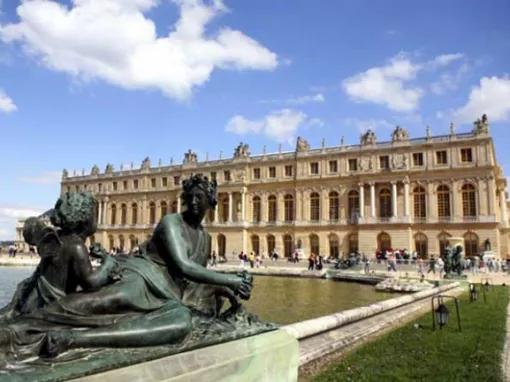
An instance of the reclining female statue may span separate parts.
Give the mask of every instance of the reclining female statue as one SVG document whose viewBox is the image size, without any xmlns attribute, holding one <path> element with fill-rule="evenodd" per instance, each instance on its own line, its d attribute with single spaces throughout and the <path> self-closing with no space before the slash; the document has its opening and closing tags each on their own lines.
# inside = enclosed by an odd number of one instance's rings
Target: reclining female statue
<svg viewBox="0 0 510 382">
<path fill-rule="evenodd" d="M 94 292 L 70 294 L 39 311 L 35 316 L 53 322 L 61 322 L 82 330 L 61 329 L 48 332 L 41 354 L 53 356 L 67 349 L 82 347 L 127 347 L 150 346 L 178 343 L 192 331 L 192 310 L 211 312 L 211 296 L 225 296 L 235 304 L 235 295 L 247 300 L 250 296 L 253 281 L 244 274 L 233 275 L 219 273 L 206 269 L 211 239 L 200 224 L 208 209 L 216 206 L 216 183 L 209 182 L 207 178 L 196 174 L 183 182 L 182 198 L 186 207 L 183 213 L 165 215 L 157 226 L 151 238 L 137 255 L 115 257 L 120 269 L 120 279 Z"/>
</svg>

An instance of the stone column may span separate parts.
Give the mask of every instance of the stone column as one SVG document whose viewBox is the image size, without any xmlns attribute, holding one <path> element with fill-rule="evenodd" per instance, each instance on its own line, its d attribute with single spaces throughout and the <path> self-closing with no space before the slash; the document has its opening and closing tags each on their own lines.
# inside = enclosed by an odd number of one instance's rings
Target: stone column
<svg viewBox="0 0 510 382">
<path fill-rule="evenodd" d="M 277 195 L 277 214 L 276 219 L 277 217 L 277 222 L 283 222 L 285 219 L 284 212 L 285 214 L 284 203 L 284 192 L 278 192 Z"/>
<path fill-rule="evenodd" d="M 99 201 L 98 204 L 97 224 L 102 224 L 102 206 L 103 202 L 101 201 Z"/>
<path fill-rule="evenodd" d="M 321 192 L 320 210 L 321 214 L 320 219 L 322 221 L 329 221 L 329 207 L 330 209 L 329 200 L 329 193 L 327 189 L 322 189 Z"/>
<path fill-rule="evenodd" d="M 376 209 L 375 190 L 375 182 L 370 182 L 370 192 L 371 210 L 371 217 L 374 218 L 376 217 Z"/>
<path fill-rule="evenodd" d="M 496 197 L 494 179 L 492 176 L 487 179 L 488 201 L 488 215 L 493 216 L 495 215 L 495 203 Z"/>
<path fill-rule="evenodd" d="M 397 207 L 397 185 L 396 181 L 392 181 L 391 183 L 392 187 L 392 192 L 391 190 L 392 196 L 392 215 L 394 218 L 397 217 L 398 212 Z"/>
<path fill-rule="evenodd" d="M 303 191 L 299 190 L 296 190 L 295 197 L 295 220 L 299 222 L 299 221 L 303 220 L 302 208 L 303 202 Z"/>
<path fill-rule="evenodd" d="M 501 208 L 501 223 L 502 223 L 504 227 L 508 227 L 508 215 L 506 197 L 504 188 L 503 190 L 502 188 L 499 192 Z"/>
<path fill-rule="evenodd" d="M 180 213 L 182 208 L 182 203 L 181 198 L 179 195 L 177 198 L 177 212 Z"/>
<path fill-rule="evenodd" d="M 241 216 L 240 221 L 243 222 L 247 220 L 245 215 L 246 213 L 246 189 L 244 186 L 241 193 Z"/>
<path fill-rule="evenodd" d="M 360 208 L 359 215 L 362 219 L 364 216 L 364 202 L 365 204 L 364 197 L 364 185 L 365 184 L 361 183 L 359 185 L 359 198 Z"/>
<path fill-rule="evenodd" d="M 219 220 L 219 201 L 218 199 L 218 204 L 216 206 L 214 210 L 214 221 L 216 225 L 219 221 L 218 218 Z"/>
<path fill-rule="evenodd" d="M 462 217 L 462 213 L 461 192 L 459 192 L 458 182 L 457 181 L 453 181 L 450 188 L 451 202 L 452 200 L 451 207 L 451 215 L 453 220 L 456 221 L 460 220 Z"/>
<path fill-rule="evenodd" d="M 109 199 L 110 198 L 106 197 L 103 203 L 102 216 L 103 225 L 104 224 L 108 224 L 108 215 Z"/>
<path fill-rule="evenodd" d="M 426 203 L 428 220 L 431 219 L 435 221 L 437 218 L 437 201 L 434 200 L 435 186 L 436 185 L 432 182 L 428 182 L 427 184 Z"/>
<path fill-rule="evenodd" d="M 409 181 L 405 180 L 407 181 L 404 181 L 404 215 L 405 217 L 409 217 L 410 213 L 409 208 Z"/>
<path fill-rule="evenodd" d="M 477 178 L 477 195 L 478 197 L 476 203 L 477 201 L 477 212 L 479 216 L 485 216 L 489 215 L 488 210 L 488 203 L 487 205 L 488 197 L 488 188 L 486 187 L 485 180 L 481 178 Z"/>
<path fill-rule="evenodd" d="M 229 222 L 233 222 L 233 213 L 234 209 L 233 200 L 233 193 L 231 192 L 229 192 L 229 211 L 228 220 Z"/>
</svg>

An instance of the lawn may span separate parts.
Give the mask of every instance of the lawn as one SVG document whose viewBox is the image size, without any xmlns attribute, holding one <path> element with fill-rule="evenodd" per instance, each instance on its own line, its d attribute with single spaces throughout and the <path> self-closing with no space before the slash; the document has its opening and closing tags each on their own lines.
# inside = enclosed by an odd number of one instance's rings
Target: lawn
<svg viewBox="0 0 510 382">
<path fill-rule="evenodd" d="M 477 302 L 470 303 L 467 292 L 460 296 L 460 308 L 462 332 L 458 332 L 454 305 L 449 302 L 450 319 L 448 325 L 441 330 L 432 331 L 432 318 L 430 312 L 416 320 L 379 338 L 373 342 L 364 345 L 332 365 L 312 380 L 321 382 L 330 381 L 375 381 L 379 382 L 396 381 L 459 382 L 474 381 L 478 382 L 503 381 L 501 366 L 502 354 L 505 338 L 506 313 L 509 296 L 508 287 L 496 287 L 487 292 L 487 300 L 485 304 L 481 293 Z"/>
</svg>

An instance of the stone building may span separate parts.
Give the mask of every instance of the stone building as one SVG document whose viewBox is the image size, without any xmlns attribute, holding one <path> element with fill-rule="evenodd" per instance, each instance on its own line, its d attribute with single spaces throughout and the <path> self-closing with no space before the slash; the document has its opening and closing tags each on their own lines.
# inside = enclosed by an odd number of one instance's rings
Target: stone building
<svg viewBox="0 0 510 382">
<path fill-rule="evenodd" d="M 155 225 L 164 214 L 181 211 L 181 180 L 193 173 L 201 173 L 218 181 L 218 207 L 206 217 L 205 224 L 212 238 L 212 249 L 229 257 L 242 250 L 267 254 L 274 249 L 281 255 L 288 255 L 297 248 L 305 256 L 311 252 L 336 256 L 357 250 L 372 255 L 378 249 L 393 248 L 413 250 L 424 256 L 437 255 L 448 242 L 448 237 L 463 237 L 467 256 L 481 253 L 488 239 L 493 251 L 504 259 L 508 256 L 510 235 L 506 196 L 507 181 L 497 161 L 487 119 L 484 115 L 468 133 L 456 133 L 452 124 L 448 135 L 431 136 L 429 128 L 425 137 L 411 139 L 405 129 L 397 126 L 389 141 L 377 142 L 376 134 L 371 130 L 362 135 L 359 144 L 338 146 L 313 149 L 304 138 L 298 137 L 295 151 L 251 155 L 248 145 L 241 143 L 235 150 L 232 158 L 200 162 L 191 150 L 186 153 L 182 164 L 166 166 L 153 166 L 147 157 L 139 168 L 115 170 L 110 163 L 102 174 L 95 165 L 89 175 L 71 176 L 64 170 L 61 186 L 61 192 L 92 191 L 99 201 L 99 228 L 93 240 L 100 242 L 107 248 L 120 247 L 128 250 L 149 237 Z"/>
</svg>

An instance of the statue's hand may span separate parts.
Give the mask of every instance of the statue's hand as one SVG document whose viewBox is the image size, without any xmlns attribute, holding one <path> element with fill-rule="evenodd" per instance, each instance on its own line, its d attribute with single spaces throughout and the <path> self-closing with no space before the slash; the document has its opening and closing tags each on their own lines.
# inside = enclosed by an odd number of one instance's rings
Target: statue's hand
<svg viewBox="0 0 510 382">
<path fill-rule="evenodd" d="M 237 295 L 242 299 L 247 300 L 250 298 L 253 285 L 253 277 L 245 271 L 237 274 L 239 278 L 239 283 L 236 288 L 235 290 L 235 294 Z"/>
</svg>

